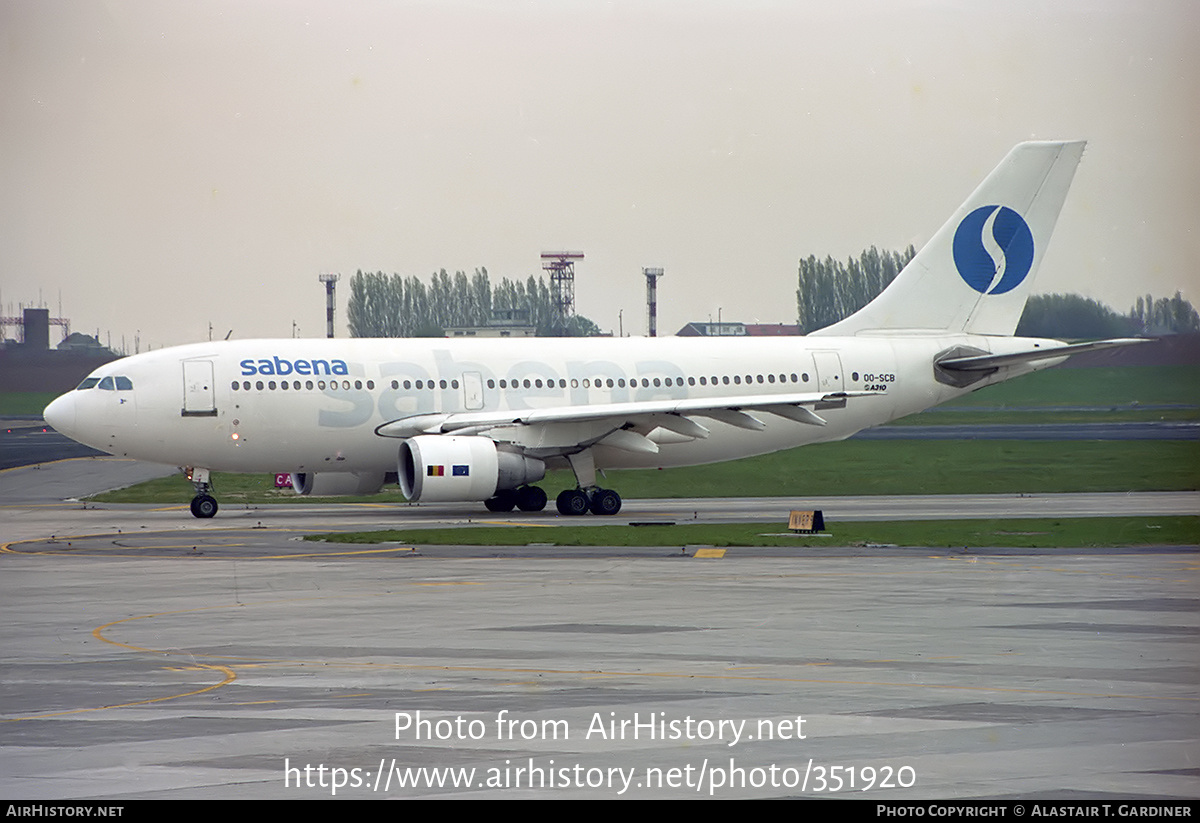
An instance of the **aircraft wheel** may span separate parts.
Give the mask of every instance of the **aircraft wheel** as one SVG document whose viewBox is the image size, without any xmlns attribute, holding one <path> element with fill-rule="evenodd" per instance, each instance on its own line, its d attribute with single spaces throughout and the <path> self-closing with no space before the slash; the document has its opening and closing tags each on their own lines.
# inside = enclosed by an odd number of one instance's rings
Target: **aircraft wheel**
<svg viewBox="0 0 1200 823">
<path fill-rule="evenodd" d="M 556 506 L 559 513 L 565 516 L 580 516 L 586 514 L 589 508 L 589 502 L 585 493 L 580 490 L 572 490 L 568 489 L 560 493 L 556 500 Z"/>
<path fill-rule="evenodd" d="M 218 503 L 214 498 L 208 495 L 197 495 L 191 502 L 190 506 L 191 512 L 196 518 L 207 519 L 214 517 L 218 510 Z"/>
<path fill-rule="evenodd" d="M 590 509 L 593 514 L 606 516 L 615 515 L 620 511 L 622 502 L 619 494 L 612 490 L 599 489 L 593 496 L 590 502 Z"/>
<path fill-rule="evenodd" d="M 517 495 L 511 490 L 502 490 L 497 492 L 495 496 L 486 500 L 485 505 L 488 510 L 492 512 L 508 512 L 512 510 L 518 501 Z"/>
<path fill-rule="evenodd" d="M 528 512 L 542 511 L 546 506 L 548 498 L 544 490 L 536 486 L 523 486 L 516 491 L 516 505 L 520 510 Z"/>
</svg>

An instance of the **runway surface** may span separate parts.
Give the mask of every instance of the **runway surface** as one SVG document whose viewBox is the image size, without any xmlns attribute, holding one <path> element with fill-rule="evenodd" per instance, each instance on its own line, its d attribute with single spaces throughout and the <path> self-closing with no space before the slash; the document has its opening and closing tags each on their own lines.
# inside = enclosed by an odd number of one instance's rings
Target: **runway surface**
<svg viewBox="0 0 1200 823">
<path fill-rule="evenodd" d="M 1193 549 L 953 555 L 929 550 L 727 553 L 719 560 L 677 550 L 593 550 L 504 557 L 300 543 L 310 530 L 483 520 L 479 507 L 278 506 L 222 511 L 214 521 L 195 521 L 183 507 L 86 507 L 70 499 L 164 469 L 104 458 L 1 472 L 0 635 L 5 663 L 0 680 L 0 794 L 24 798 L 362 798 L 673 797 L 1048 798 L 1149 802 L 1200 797 L 1200 555 Z M 1185 494 L 916 498 L 825 498 L 816 500 L 831 518 L 868 518 L 920 512 L 962 517 L 1014 513 L 1198 513 L 1200 497 Z M 808 500 L 631 501 L 621 518 L 695 520 L 779 518 Z"/>
</svg>

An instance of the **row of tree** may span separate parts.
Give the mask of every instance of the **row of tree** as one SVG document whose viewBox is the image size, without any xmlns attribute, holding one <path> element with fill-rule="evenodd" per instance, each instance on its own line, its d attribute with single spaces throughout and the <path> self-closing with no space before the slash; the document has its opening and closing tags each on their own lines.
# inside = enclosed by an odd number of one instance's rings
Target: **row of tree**
<svg viewBox="0 0 1200 823">
<path fill-rule="evenodd" d="M 523 282 L 504 278 L 494 287 L 485 268 L 479 268 L 471 276 L 459 270 L 452 276 L 443 269 L 432 275 L 428 284 L 414 276 L 405 277 L 395 274 L 357 272 L 351 279 L 347 313 L 350 334 L 355 337 L 442 337 L 450 327 L 480 327 L 488 325 L 495 312 L 506 310 L 520 312 L 528 325 L 536 326 L 540 336 L 583 336 L 598 333 L 598 327 L 585 317 L 575 316 L 568 319 L 565 330 L 559 327 L 553 296 L 545 280 L 533 275 Z"/>
<path fill-rule="evenodd" d="M 1182 295 L 1178 290 L 1173 298 L 1160 298 L 1155 301 L 1149 293 L 1144 298 L 1138 297 L 1135 305 L 1130 309 L 1130 319 L 1135 322 L 1136 328 L 1147 334 L 1169 334 L 1200 331 L 1200 315 Z"/>
<path fill-rule="evenodd" d="M 597 325 L 583 316 L 569 317 L 565 330 L 560 327 L 552 293 L 545 279 L 532 275 L 526 281 L 503 279 L 494 287 L 485 268 L 480 267 L 470 276 L 460 270 L 452 276 L 443 269 L 431 276 L 428 284 L 416 277 L 358 271 L 351 279 L 347 314 L 352 337 L 441 337 L 449 327 L 479 327 L 487 325 L 497 311 L 506 310 L 520 312 L 541 336 L 585 336 L 599 333 Z M 1107 306 L 1076 294 L 1035 295 L 1030 298 L 1016 331 L 1021 336 L 1072 338 L 1111 337 L 1138 334 L 1167 334 L 1200 331 L 1200 315 L 1178 291 L 1173 298 L 1139 297 L 1128 315 L 1122 315 Z M 904 252 L 880 251 L 875 246 L 844 262 L 810 256 L 799 263 L 797 299 L 798 323 L 803 334 L 822 328 L 852 314 L 878 295 L 916 254 L 911 245 Z"/>
<path fill-rule="evenodd" d="M 1139 297 L 1128 315 L 1123 315 L 1103 304 L 1076 294 L 1033 295 L 1028 301 L 1016 332 L 1023 336 L 1059 338 L 1088 338 L 1170 334 L 1200 331 L 1200 315 L 1178 291 L 1173 298 Z M 880 251 L 873 246 L 858 257 L 842 262 L 828 257 L 822 262 L 812 256 L 800 260 L 797 296 L 798 322 L 802 333 L 806 334 L 843 319 L 867 304 L 885 288 L 916 254 L 912 245 L 903 252 Z"/>
<path fill-rule="evenodd" d="M 813 256 L 800 260 L 797 296 L 798 323 L 803 334 L 823 328 L 848 316 L 864 306 L 883 290 L 915 255 L 915 249 L 910 245 L 904 252 L 880 251 L 873 246 L 857 258 L 850 258 L 844 263 L 827 256 L 822 262 Z"/>
</svg>

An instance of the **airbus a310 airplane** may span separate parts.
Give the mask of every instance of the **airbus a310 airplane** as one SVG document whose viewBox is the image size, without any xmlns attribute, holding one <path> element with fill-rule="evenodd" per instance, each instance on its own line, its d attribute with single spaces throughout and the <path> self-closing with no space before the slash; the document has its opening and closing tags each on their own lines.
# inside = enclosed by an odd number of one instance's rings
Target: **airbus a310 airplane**
<svg viewBox="0 0 1200 823">
<path fill-rule="evenodd" d="M 838 440 L 973 391 L 1060 362 L 1076 352 L 1140 341 L 1112 340 L 1073 345 L 1013 335 L 1084 147 L 1081 142 L 1027 142 L 1016 146 L 886 289 L 858 313 L 804 338 L 399 339 L 292 339 L 209 342 L 154 351 L 107 363 L 45 409 L 46 422 L 73 439 L 112 454 L 183 467 L 197 491 L 190 510 L 198 518 L 213 517 L 219 505 L 211 495 L 210 472 L 290 472 L 299 494 L 367 494 L 396 478 L 407 500 L 422 502 L 483 501 L 490 511 L 542 510 L 548 497 L 538 485 L 547 468 L 570 466 L 578 484 L 556 498 L 559 513 L 613 515 L 622 507 L 618 492 L 597 486 L 598 469 L 695 465 L 772 452 L 805 444 Z"/>
</svg>

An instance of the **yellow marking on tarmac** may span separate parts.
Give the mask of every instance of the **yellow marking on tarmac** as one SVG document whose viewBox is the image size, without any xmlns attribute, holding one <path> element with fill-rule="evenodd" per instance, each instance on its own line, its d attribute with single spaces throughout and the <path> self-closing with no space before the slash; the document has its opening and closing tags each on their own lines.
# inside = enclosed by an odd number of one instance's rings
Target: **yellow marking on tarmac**
<svg viewBox="0 0 1200 823">
<path fill-rule="evenodd" d="M 81 708 L 56 712 L 44 713 L 12 718 L 5 718 L 3 722 L 13 722 L 23 720 L 39 719 L 112 709 L 126 708 L 152 704 L 202 694 L 230 684 L 236 680 L 236 675 L 230 667 L 218 665 L 201 665 L 197 669 L 223 673 L 225 677 L 222 681 L 194 691 L 138 701 L 102 706 Z"/>
<path fill-rule="evenodd" d="M 132 550 L 136 551 L 162 549 L 167 550 L 183 550 L 187 551 L 200 550 L 207 548 L 228 548 L 249 546 L 249 543 L 215 543 L 203 544 L 186 540 L 178 544 L 146 545 L 137 545 L 130 543 L 114 546 L 114 550 Z M 137 536 L 130 533 L 130 536 Z M 125 537 L 125 534 L 118 537 Z"/>
<path fill-rule="evenodd" d="M 692 557 L 696 558 L 719 559 L 724 557 L 727 549 L 707 548 L 702 549 L 697 549 Z"/>
<path fill-rule="evenodd" d="M 36 463 L 23 466 L 18 466 L 0 469 L 0 474 L 32 468 L 36 470 L 44 466 L 77 461 L 112 462 L 137 462 L 128 458 L 121 458 L 110 456 L 94 456 L 90 457 L 85 457 L 65 458 L 42 461 Z"/>
<path fill-rule="evenodd" d="M 43 538 L 7 542 L 0 546 L 0 553 L 34 556 L 105 557 L 113 558 L 124 557 L 143 559 L 179 559 L 228 560 L 228 557 L 210 557 L 201 553 L 206 549 L 217 549 L 252 546 L 254 544 L 242 542 L 217 542 L 206 544 L 199 541 L 203 538 L 226 531 L 243 533 L 247 528 L 196 531 L 183 533 L 178 544 L 149 545 L 145 546 L 119 545 L 110 549 L 103 546 L 70 547 L 69 552 L 61 550 L 47 551 L 18 551 L 12 547 L 24 544 L 36 544 L 49 543 L 66 547 L 66 543 L 91 539 L 111 538 L 115 539 L 143 537 L 136 532 L 129 532 L 58 536 L 51 540 Z M 325 558 L 416 551 L 412 546 L 393 546 L 388 548 L 376 549 L 299 553 L 278 555 L 252 555 L 238 556 L 237 560 L 280 560 L 310 558 Z M 184 553 L 158 556 L 149 556 L 140 553 L 153 550 L 176 550 Z M 265 529 L 262 531 L 309 531 L 306 529 Z M 196 536 L 196 542 L 189 541 L 188 536 Z M 132 551 L 140 554 L 126 554 Z"/>
<path fill-rule="evenodd" d="M 486 521 L 482 520 L 477 522 L 484 525 L 500 526 L 519 527 L 548 528 L 558 528 L 557 524 L 546 524 L 518 521 Z"/>
<path fill-rule="evenodd" d="M 392 553 L 401 551 L 406 552 L 413 551 L 414 547 L 405 547 L 397 546 L 384 549 L 377 549 L 335 552 L 308 553 L 300 554 L 255 556 L 237 559 L 256 560 L 281 560 L 311 557 L 317 557 L 321 558 L 330 557 L 365 555 Z"/>
</svg>

